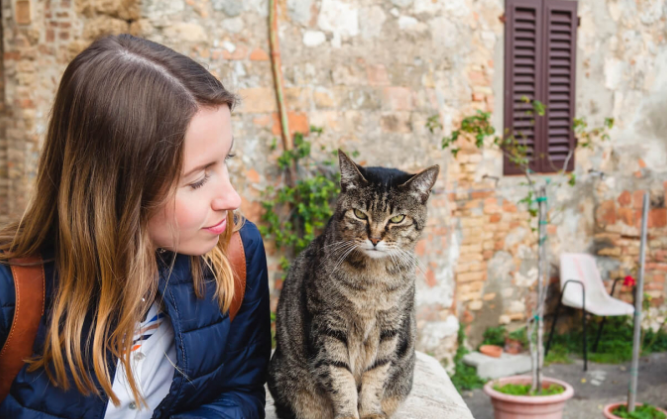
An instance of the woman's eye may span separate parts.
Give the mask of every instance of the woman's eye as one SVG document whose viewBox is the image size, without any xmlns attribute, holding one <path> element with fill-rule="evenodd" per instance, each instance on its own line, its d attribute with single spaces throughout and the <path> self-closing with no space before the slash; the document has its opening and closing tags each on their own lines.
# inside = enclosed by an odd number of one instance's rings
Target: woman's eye
<svg viewBox="0 0 667 419">
<path fill-rule="evenodd" d="M 367 219 L 367 215 L 361 211 L 357 209 L 354 210 L 354 215 L 358 218 L 363 220 Z"/>
<path fill-rule="evenodd" d="M 225 161 L 226 161 L 235 157 L 236 157 L 236 154 L 231 153 L 229 154 L 225 157 Z"/>
<path fill-rule="evenodd" d="M 393 223 L 399 223 L 405 219 L 405 215 L 398 215 L 393 217 L 389 220 Z"/>
<path fill-rule="evenodd" d="M 190 187 L 195 190 L 203 186 L 209 178 L 209 177 L 208 173 L 206 173 L 204 178 L 201 179 L 201 180 L 194 183 L 190 184 Z"/>
</svg>

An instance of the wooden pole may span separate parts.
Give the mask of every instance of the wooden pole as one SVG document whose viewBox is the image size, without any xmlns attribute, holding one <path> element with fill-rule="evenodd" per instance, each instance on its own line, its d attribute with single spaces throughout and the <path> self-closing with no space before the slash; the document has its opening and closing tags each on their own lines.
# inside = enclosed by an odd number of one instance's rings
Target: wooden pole
<svg viewBox="0 0 667 419">
<path fill-rule="evenodd" d="M 294 149 L 293 141 L 290 136 L 288 115 L 284 97 L 283 80 L 278 32 L 278 8 L 276 0 L 270 0 L 269 7 L 269 37 L 271 53 L 271 63 L 273 75 L 281 127 L 281 134 L 283 149 L 287 151 Z M 289 174 L 288 185 L 293 187 L 296 182 L 296 167 L 293 161 L 289 169 Z"/>
</svg>

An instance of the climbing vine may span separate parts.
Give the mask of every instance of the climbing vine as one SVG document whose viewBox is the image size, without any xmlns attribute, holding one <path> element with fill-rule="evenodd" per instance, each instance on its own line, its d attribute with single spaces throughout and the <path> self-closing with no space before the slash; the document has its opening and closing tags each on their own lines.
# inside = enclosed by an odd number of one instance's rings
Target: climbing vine
<svg viewBox="0 0 667 419">
<path fill-rule="evenodd" d="M 302 133 L 296 133 L 294 137 L 294 149 L 284 150 L 277 160 L 278 168 L 283 175 L 283 184 L 277 187 L 269 187 L 263 194 L 261 204 L 265 212 L 261 217 L 263 223 L 259 228 L 265 239 L 272 240 L 283 253 L 280 259 L 280 265 L 283 275 L 288 271 L 291 262 L 319 233 L 332 215 L 332 205 L 340 191 L 340 175 L 336 164 L 337 151 L 330 151 L 323 147 L 321 149 L 324 158 L 319 159 L 312 157 L 312 143 L 307 141 Z M 296 178 L 289 183 L 284 181 L 292 165 L 296 166 Z M 322 128 L 311 126 L 310 132 L 318 136 L 324 132 Z M 271 146 L 274 151 L 277 147 L 276 139 Z M 357 156 L 358 152 L 352 152 L 352 156 Z"/>
<path fill-rule="evenodd" d="M 535 182 L 531 175 L 535 174 L 530 167 L 531 159 L 529 153 L 530 149 L 525 133 L 521 131 L 517 135 L 511 134 L 506 129 L 503 136 L 498 136 L 491 122 L 491 113 L 478 110 L 474 113 L 466 116 L 461 120 L 460 127 L 441 139 L 441 145 L 443 149 L 449 149 L 455 159 L 460 149 L 459 139 L 463 138 L 473 142 L 478 149 L 491 146 L 499 149 L 527 178 L 525 185 L 529 186 L 527 194 L 518 202 L 526 204 L 529 213 L 534 218 L 538 216 L 537 199 L 537 192 L 534 187 Z M 572 129 L 576 139 L 575 148 L 571 150 L 562 167 L 555 167 L 548 156 L 541 155 L 536 157 L 546 157 L 558 176 L 565 179 L 567 184 L 573 187 L 576 183 L 576 173 L 566 173 L 568 164 L 576 148 L 585 148 L 592 149 L 598 140 L 605 141 L 609 139 L 609 132 L 614 126 L 614 118 L 605 118 L 602 126 L 591 128 L 584 117 L 573 119 Z M 520 99 L 529 106 L 525 113 L 530 119 L 531 125 L 535 123 L 535 117 L 545 116 L 546 106 L 538 100 L 530 100 L 526 95 Z M 438 115 L 433 115 L 427 119 L 426 126 L 432 133 L 442 128 Z"/>
</svg>

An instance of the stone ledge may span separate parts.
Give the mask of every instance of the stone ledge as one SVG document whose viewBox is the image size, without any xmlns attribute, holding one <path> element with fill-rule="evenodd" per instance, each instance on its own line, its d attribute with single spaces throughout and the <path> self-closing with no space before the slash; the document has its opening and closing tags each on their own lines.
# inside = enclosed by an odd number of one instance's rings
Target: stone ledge
<svg viewBox="0 0 667 419">
<path fill-rule="evenodd" d="M 473 419 L 471 412 L 453 385 L 445 370 L 436 359 L 418 351 L 412 392 L 406 401 L 392 417 L 396 419 Z M 267 396 L 266 419 L 277 419 L 274 409 L 273 401 L 267 388 Z"/>
<path fill-rule="evenodd" d="M 468 365 L 473 366 L 477 368 L 477 373 L 481 378 L 488 379 L 493 379 L 521 374 L 531 370 L 531 359 L 529 355 L 523 354 L 514 355 L 503 353 L 500 358 L 496 358 L 487 356 L 478 352 L 471 352 L 463 357 L 463 362 Z"/>
</svg>

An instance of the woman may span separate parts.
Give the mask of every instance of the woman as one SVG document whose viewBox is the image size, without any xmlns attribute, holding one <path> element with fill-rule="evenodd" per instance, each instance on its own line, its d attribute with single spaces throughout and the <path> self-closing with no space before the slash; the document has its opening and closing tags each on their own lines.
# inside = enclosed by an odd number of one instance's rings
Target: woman
<svg viewBox="0 0 667 419">
<path fill-rule="evenodd" d="M 15 294 L 10 259 L 42 255 L 46 281 L 45 309 L 34 344 L 35 353 L 13 381 L 8 397 L 0 403 L 0 418 L 264 418 L 265 373 L 270 353 L 270 319 L 266 257 L 257 227 L 233 215 L 241 200 L 230 183 L 226 162 L 232 155 L 231 111 L 236 99 L 207 70 L 187 57 L 161 45 L 127 35 L 99 39 L 77 56 L 67 67 L 57 92 L 32 200 L 23 217 L 0 232 L 0 347 L 8 337 L 14 313 Z M 225 253 L 233 231 L 240 230 L 246 261 L 247 282 L 242 303 L 232 323 L 228 317 L 234 295 L 234 277 Z"/>
</svg>

